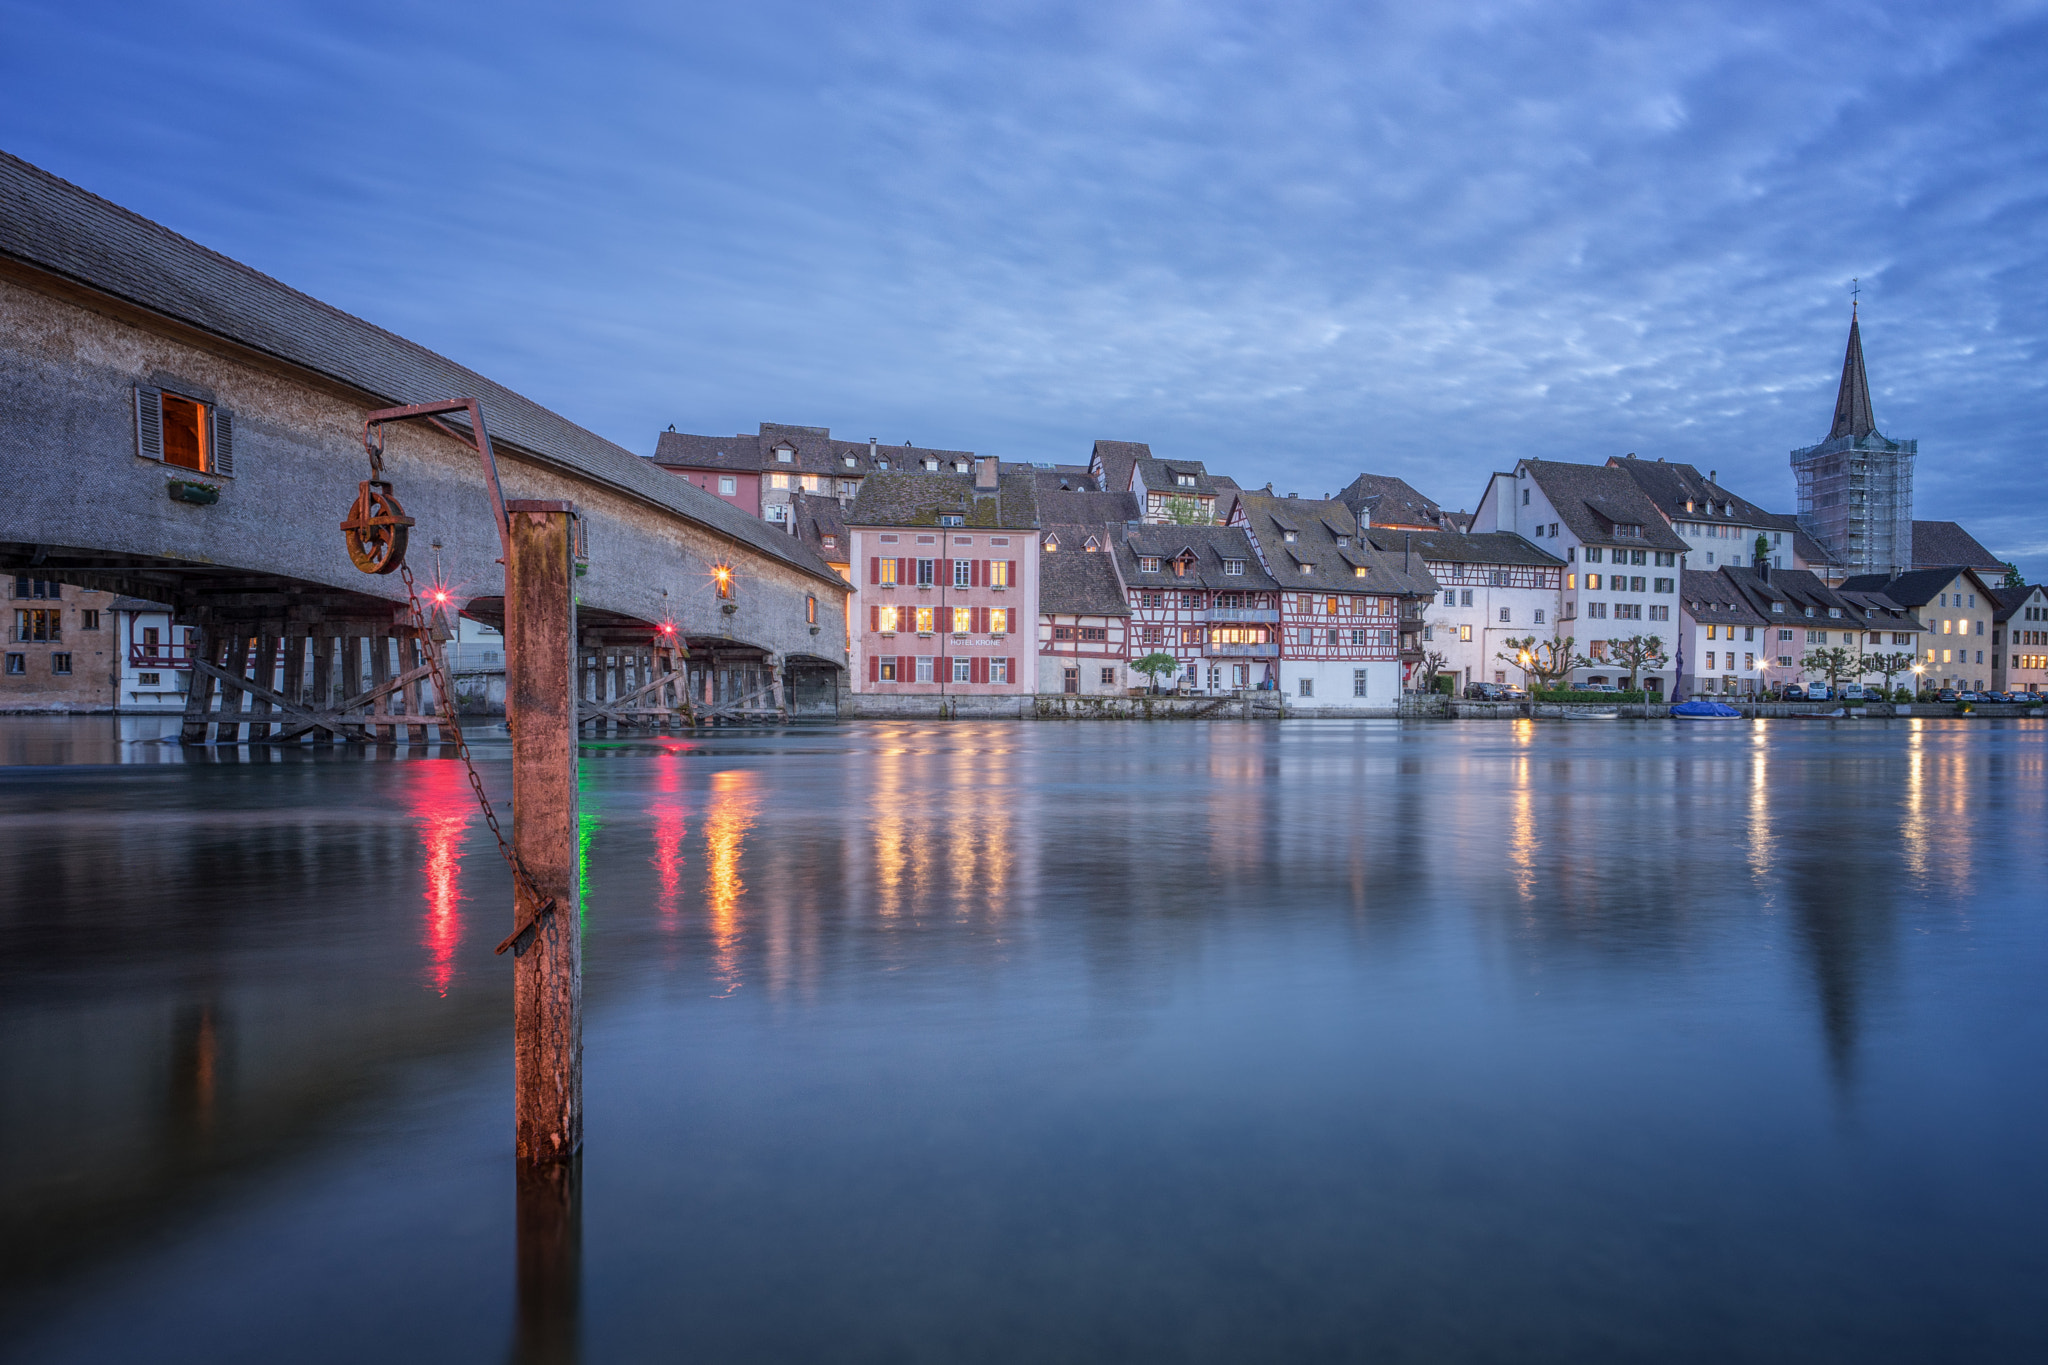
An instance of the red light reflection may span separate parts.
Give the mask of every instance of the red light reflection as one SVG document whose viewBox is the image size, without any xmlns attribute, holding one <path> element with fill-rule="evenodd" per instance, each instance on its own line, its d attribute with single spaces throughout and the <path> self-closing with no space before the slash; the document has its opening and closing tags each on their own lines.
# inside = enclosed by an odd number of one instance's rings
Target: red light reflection
<svg viewBox="0 0 2048 1365">
<path fill-rule="evenodd" d="M 426 856 L 423 871 L 426 906 L 422 944 L 429 954 L 429 983 L 445 998 L 453 973 L 454 956 L 461 936 L 459 873 L 461 852 L 467 826 L 477 807 L 461 764 L 450 761 L 431 761 L 409 766 L 416 769 L 410 812 L 418 822 Z"/>
<path fill-rule="evenodd" d="M 674 929 L 680 906 L 680 876 L 685 860 L 681 847 L 686 834 L 685 811 L 680 797 L 682 768 L 681 745 L 668 750 L 655 764 L 657 801 L 654 807 L 654 856 L 651 860 L 657 872 L 660 886 L 660 908 L 665 927 Z"/>
</svg>

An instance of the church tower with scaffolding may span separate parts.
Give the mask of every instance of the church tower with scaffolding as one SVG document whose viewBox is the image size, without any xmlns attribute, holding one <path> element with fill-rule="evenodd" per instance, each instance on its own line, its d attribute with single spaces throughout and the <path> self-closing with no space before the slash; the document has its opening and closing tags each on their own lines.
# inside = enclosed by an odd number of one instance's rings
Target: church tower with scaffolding
<svg viewBox="0 0 2048 1365">
<path fill-rule="evenodd" d="M 1866 573 L 1899 574 L 1913 567 L 1913 464 L 1917 454 L 1917 439 L 1890 439 L 1876 429 L 1860 335 L 1859 319 L 1854 306 L 1832 429 L 1822 442 L 1790 452 L 1797 489 L 1797 517 L 1802 528 L 1828 550 L 1849 575 Z"/>
</svg>

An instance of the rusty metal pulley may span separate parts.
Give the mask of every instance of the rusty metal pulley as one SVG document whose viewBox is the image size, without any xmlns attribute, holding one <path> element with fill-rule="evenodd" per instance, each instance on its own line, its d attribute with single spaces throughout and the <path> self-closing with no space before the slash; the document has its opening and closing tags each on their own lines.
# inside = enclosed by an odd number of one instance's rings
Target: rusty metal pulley
<svg viewBox="0 0 2048 1365">
<path fill-rule="evenodd" d="M 404 563 L 409 528 L 415 524 L 393 494 L 391 483 L 373 479 L 363 481 L 347 519 L 340 524 L 351 560 L 359 570 L 369 574 L 386 574 L 396 571 Z"/>
</svg>

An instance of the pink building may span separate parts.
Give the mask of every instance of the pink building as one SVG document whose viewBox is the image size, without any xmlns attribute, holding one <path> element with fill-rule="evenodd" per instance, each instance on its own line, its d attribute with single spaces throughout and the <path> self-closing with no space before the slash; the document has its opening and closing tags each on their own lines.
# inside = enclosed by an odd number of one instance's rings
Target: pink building
<svg viewBox="0 0 2048 1365">
<path fill-rule="evenodd" d="M 1026 466 L 1003 467 L 994 457 L 980 457 L 968 474 L 951 469 L 870 473 L 844 517 L 855 591 L 851 605 L 854 692 L 900 695 L 1015 695 L 1035 692 L 1039 585 L 1034 473 Z"/>
</svg>

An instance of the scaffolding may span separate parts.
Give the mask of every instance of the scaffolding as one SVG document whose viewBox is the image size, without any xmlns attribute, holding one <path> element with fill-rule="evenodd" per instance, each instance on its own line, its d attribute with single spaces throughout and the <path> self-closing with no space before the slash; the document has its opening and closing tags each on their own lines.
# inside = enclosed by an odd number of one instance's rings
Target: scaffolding
<svg viewBox="0 0 2048 1365">
<path fill-rule="evenodd" d="M 1912 568 L 1913 470 L 1918 440 L 1891 440 L 1874 431 L 1863 436 L 1843 435 L 1790 453 L 1797 489 L 1797 516 L 1801 527 L 1829 551 L 1848 574 L 1871 573 L 1894 575 Z"/>
</svg>

